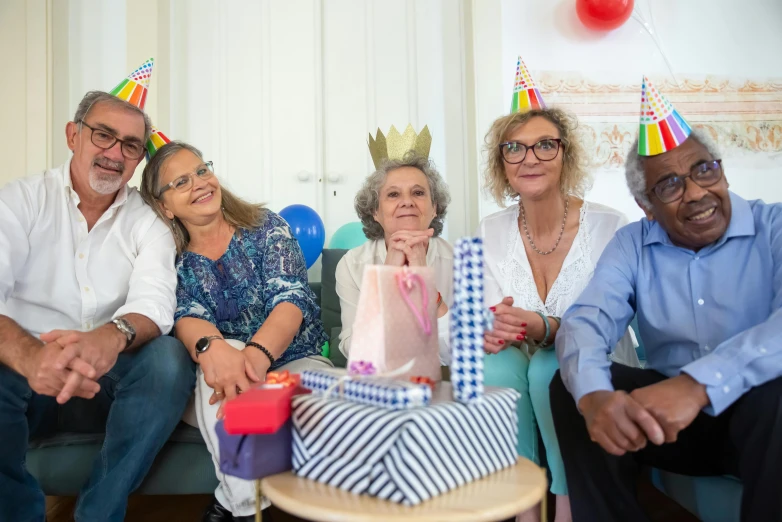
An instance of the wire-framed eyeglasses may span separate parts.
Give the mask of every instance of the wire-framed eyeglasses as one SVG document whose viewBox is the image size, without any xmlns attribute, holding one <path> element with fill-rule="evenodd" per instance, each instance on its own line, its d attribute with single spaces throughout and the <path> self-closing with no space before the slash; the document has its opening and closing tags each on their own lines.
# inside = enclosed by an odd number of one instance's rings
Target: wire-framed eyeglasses
<svg viewBox="0 0 782 522">
<path fill-rule="evenodd" d="M 205 180 L 210 179 L 214 174 L 212 161 L 208 161 L 198 166 L 194 172 L 189 173 L 182 175 L 160 188 L 158 195 L 158 199 L 160 199 L 164 193 L 170 189 L 173 189 L 177 192 L 185 192 L 190 190 L 193 185 L 193 181 L 195 177 Z"/>
</svg>

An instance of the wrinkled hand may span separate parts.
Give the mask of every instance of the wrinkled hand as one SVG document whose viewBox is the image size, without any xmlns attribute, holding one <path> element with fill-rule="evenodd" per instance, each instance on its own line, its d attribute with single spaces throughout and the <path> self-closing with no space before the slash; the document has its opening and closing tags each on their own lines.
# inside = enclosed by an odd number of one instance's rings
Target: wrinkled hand
<svg viewBox="0 0 782 522">
<path fill-rule="evenodd" d="M 116 362 L 119 354 L 125 346 L 126 342 L 124 335 L 112 325 L 107 325 L 88 332 L 83 332 L 72 330 L 54 330 L 40 335 L 41 340 L 47 343 L 57 343 L 63 348 L 54 366 L 58 370 L 73 369 L 68 377 L 65 384 L 57 397 L 58 403 L 63 404 L 76 394 L 76 390 L 81 387 L 83 379 L 97 380 L 112 368 Z"/>
<path fill-rule="evenodd" d="M 679 432 L 689 426 L 705 406 L 710 402 L 705 390 L 705 387 L 686 374 L 681 375 L 635 390 L 629 395 L 653 416 L 664 432 L 665 436 L 665 442 L 670 443 L 677 441 Z"/>
<path fill-rule="evenodd" d="M 261 380 L 244 356 L 242 351 L 236 349 L 223 340 L 218 339 L 214 341 L 209 350 L 198 356 L 206 384 L 211 387 L 214 391 L 209 401 L 210 405 L 223 401 L 217 413 L 217 419 L 222 418 L 225 401 L 234 399 L 237 395 L 250 389 L 251 382 L 257 382 Z"/>
<path fill-rule="evenodd" d="M 388 241 L 388 251 L 385 264 L 393 266 L 426 266 L 426 248 L 430 238 L 434 235 L 434 230 L 430 228 L 426 230 L 420 231 L 400 230 L 391 235 Z"/>
<path fill-rule="evenodd" d="M 38 394 L 50 396 L 55 396 L 60 404 L 67 402 L 65 397 L 61 400 L 60 395 L 71 374 L 81 377 L 72 395 L 90 400 L 100 391 L 100 387 L 96 380 L 96 371 L 89 364 L 77 357 L 72 360 L 71 365 L 79 370 L 71 370 L 59 368 L 58 362 L 63 350 L 62 346 L 57 343 L 49 343 L 40 347 L 27 362 L 23 369 L 23 375 L 27 380 L 31 389 Z M 82 377 L 83 373 L 88 377 Z"/>
<path fill-rule="evenodd" d="M 514 301 L 512 297 L 505 297 L 501 302 L 490 308 L 494 316 L 494 320 L 493 329 L 484 333 L 484 351 L 495 354 L 507 348 L 511 343 L 524 341 L 527 336 L 527 329 L 528 323 L 537 319 L 538 322 L 542 322 L 539 316 L 533 312 L 529 312 L 520 308 L 512 306 Z"/>
<path fill-rule="evenodd" d="M 652 415 L 632 397 L 623 391 L 595 391 L 582 397 L 579 403 L 579 407 L 584 417 L 592 441 L 598 443 L 606 452 L 620 457 L 627 452 L 634 452 L 644 448 L 648 441 L 660 446 L 665 440 L 662 428 Z"/>
</svg>

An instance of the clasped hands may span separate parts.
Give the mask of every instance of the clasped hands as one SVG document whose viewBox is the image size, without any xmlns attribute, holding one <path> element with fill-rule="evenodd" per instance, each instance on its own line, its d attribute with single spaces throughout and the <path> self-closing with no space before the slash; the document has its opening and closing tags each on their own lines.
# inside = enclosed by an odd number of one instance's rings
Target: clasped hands
<svg viewBox="0 0 782 522">
<path fill-rule="evenodd" d="M 119 354 L 125 348 L 126 338 L 112 323 L 88 332 L 72 330 L 54 330 L 40 335 L 40 339 L 44 344 L 39 348 L 23 363 L 22 372 L 32 390 L 39 394 L 54 396 L 59 404 L 64 404 L 73 397 L 91 399 L 101 390 L 97 380 L 113 367 Z"/>
<path fill-rule="evenodd" d="M 710 403 L 704 387 L 687 374 L 682 374 L 654 384 L 637 389 L 628 394 L 623 391 L 596 391 L 583 396 L 578 405 L 584 417 L 591 440 L 599 444 L 606 452 L 618 456 L 641 450 L 650 442 L 656 445 L 675 442 L 680 432 L 692 423 L 702 409 Z"/>
<path fill-rule="evenodd" d="M 426 255 L 428 242 L 434 233 L 434 229 L 430 228 L 425 230 L 401 230 L 394 233 L 389 237 L 387 248 L 387 256 L 385 262 L 386 265 L 395 266 L 426 266 Z"/>
<path fill-rule="evenodd" d="M 214 340 L 210 349 L 199 356 L 199 360 L 206 384 L 211 387 L 214 391 L 209 401 L 210 406 L 222 401 L 217 413 L 217 418 L 221 419 L 224 415 L 224 408 L 226 401 L 233 399 L 240 394 L 250 389 L 253 385 L 264 381 L 270 366 L 270 360 L 265 354 L 253 347 L 248 347 L 243 350 L 238 350 L 223 340 Z"/>
</svg>

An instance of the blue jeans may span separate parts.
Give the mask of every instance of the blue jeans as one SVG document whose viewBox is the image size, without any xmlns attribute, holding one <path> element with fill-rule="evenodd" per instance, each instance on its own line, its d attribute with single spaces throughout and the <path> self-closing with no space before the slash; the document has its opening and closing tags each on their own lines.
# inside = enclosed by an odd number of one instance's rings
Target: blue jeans
<svg viewBox="0 0 782 522">
<path fill-rule="evenodd" d="M 138 487 L 150 468 L 155 457 L 179 422 L 195 385 L 195 366 L 183 345 L 171 336 L 160 336 L 133 353 L 120 355 L 114 367 L 98 381 L 102 390 L 91 400 L 75 398 L 60 407 L 54 398 L 33 393 L 24 377 L 0 364 L 0 431 L 2 438 L 0 445 L 0 521 L 29 522 L 43 522 L 45 518 L 45 497 L 36 480 L 25 468 L 25 459 L 30 439 L 48 436 L 56 432 L 106 432 L 105 439 L 88 481 L 82 488 L 76 507 L 75 518 L 78 522 L 120 522 L 124 519 L 128 495 Z"/>
</svg>

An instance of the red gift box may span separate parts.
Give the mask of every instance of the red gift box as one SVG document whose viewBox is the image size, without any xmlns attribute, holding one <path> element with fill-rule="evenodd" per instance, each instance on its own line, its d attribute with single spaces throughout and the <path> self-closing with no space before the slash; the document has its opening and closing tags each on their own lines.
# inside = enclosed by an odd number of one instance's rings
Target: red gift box
<svg viewBox="0 0 782 522">
<path fill-rule="evenodd" d="M 269 434 L 276 433 L 291 416 L 291 399 L 294 395 L 311 392 L 300 386 L 300 375 L 283 372 L 269 372 L 266 377 L 266 382 L 242 394 L 225 404 L 224 428 L 227 433 L 233 435 L 258 434 Z"/>
</svg>

